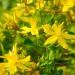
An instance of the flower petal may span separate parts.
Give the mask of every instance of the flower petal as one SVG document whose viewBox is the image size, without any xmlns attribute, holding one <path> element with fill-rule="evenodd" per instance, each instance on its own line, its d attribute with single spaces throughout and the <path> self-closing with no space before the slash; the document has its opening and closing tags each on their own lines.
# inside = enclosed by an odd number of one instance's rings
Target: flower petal
<svg viewBox="0 0 75 75">
<path fill-rule="evenodd" d="M 24 30 L 19 33 L 26 34 L 30 32 L 30 28 L 29 28 L 25 26 L 20 29 Z"/>
<path fill-rule="evenodd" d="M 29 56 L 27 56 L 27 57 L 23 59 L 23 61 L 28 62 L 29 62 L 31 57 Z"/>
<path fill-rule="evenodd" d="M 53 31 L 57 31 L 58 27 L 56 23 L 56 21 L 52 26 Z"/>
<path fill-rule="evenodd" d="M 38 28 L 34 27 L 36 28 L 31 28 L 31 34 L 34 35 L 38 36 L 39 32 L 38 33 Z"/>
<path fill-rule="evenodd" d="M 28 56 L 23 59 L 18 60 L 18 62 L 22 62 L 20 63 L 24 64 L 26 63 L 29 62 L 31 57 L 29 56 Z"/>
<path fill-rule="evenodd" d="M 0 63 L 0 75 L 6 75 L 6 68 L 5 70 L 7 63 Z"/>
<path fill-rule="evenodd" d="M 31 26 L 31 28 L 33 28 L 37 27 L 37 21 L 35 19 L 30 17 L 29 20 L 28 20 Z"/>
<path fill-rule="evenodd" d="M 68 45 L 65 39 L 61 38 L 59 38 L 58 43 L 60 45 L 64 48 L 67 49 L 68 47 Z"/>
<path fill-rule="evenodd" d="M 67 34 L 68 33 L 63 33 L 63 37 L 66 39 L 75 39 L 75 35 Z"/>
<path fill-rule="evenodd" d="M 33 1 L 34 0 L 26 0 L 27 4 L 31 4 Z"/>
<path fill-rule="evenodd" d="M 10 66 L 8 66 L 10 74 L 10 75 L 15 74 L 15 73 L 17 70 L 16 64 L 15 64 L 11 62 L 11 64 L 9 61 L 8 65 Z"/>
<path fill-rule="evenodd" d="M 42 26 L 43 29 L 45 33 L 50 35 L 54 32 L 53 31 L 50 25 L 48 24 L 46 24 Z"/>
<path fill-rule="evenodd" d="M 58 37 L 56 36 L 52 36 L 50 37 L 46 40 L 44 44 L 47 45 L 48 44 L 52 44 L 56 42 Z"/>
</svg>

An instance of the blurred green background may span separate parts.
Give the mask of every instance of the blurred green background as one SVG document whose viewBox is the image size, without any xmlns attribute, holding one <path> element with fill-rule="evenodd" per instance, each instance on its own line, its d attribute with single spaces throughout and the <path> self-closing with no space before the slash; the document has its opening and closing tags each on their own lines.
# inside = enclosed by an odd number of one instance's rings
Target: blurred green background
<svg viewBox="0 0 75 75">
<path fill-rule="evenodd" d="M 14 6 L 17 4 L 15 3 L 21 1 L 19 0 L 0 0 L 0 17 L 4 11 L 8 11 L 9 10 Z"/>
</svg>

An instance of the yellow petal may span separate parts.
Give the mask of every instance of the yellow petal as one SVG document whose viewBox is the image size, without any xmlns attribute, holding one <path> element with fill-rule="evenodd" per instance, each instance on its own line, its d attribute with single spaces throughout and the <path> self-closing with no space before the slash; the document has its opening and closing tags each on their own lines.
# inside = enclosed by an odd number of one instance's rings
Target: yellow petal
<svg viewBox="0 0 75 75">
<path fill-rule="evenodd" d="M 29 11 L 30 14 L 34 14 L 35 12 L 35 8 L 30 8 Z"/>
<path fill-rule="evenodd" d="M 37 28 L 31 28 L 31 34 L 34 35 L 38 36 L 39 32 Z"/>
<path fill-rule="evenodd" d="M 62 21 L 62 23 L 58 25 L 58 29 L 61 31 L 63 28 L 64 21 L 63 23 Z"/>
<path fill-rule="evenodd" d="M 22 0 L 27 4 L 31 4 L 33 1 L 34 0 Z"/>
<path fill-rule="evenodd" d="M 33 1 L 34 0 L 27 0 L 27 4 L 31 4 Z"/>
<path fill-rule="evenodd" d="M 19 33 L 26 34 L 30 32 L 30 28 L 29 28 L 25 26 L 20 29 L 24 30 Z"/>
<path fill-rule="evenodd" d="M 65 5 L 71 7 L 75 5 L 75 0 L 71 0 L 67 1 L 69 0 L 63 0 L 65 1 Z"/>
<path fill-rule="evenodd" d="M 11 21 L 9 20 L 13 20 L 13 17 L 7 13 L 5 13 L 3 14 L 5 19 Z"/>
<path fill-rule="evenodd" d="M 25 65 L 21 63 L 18 63 L 17 66 L 23 73 L 24 71 Z"/>
<path fill-rule="evenodd" d="M 0 58 L 5 58 L 5 56 L 0 56 Z"/>
<path fill-rule="evenodd" d="M 28 22 L 29 20 L 29 18 L 25 17 L 20 17 L 21 20 L 25 22 Z"/>
<path fill-rule="evenodd" d="M 16 10 L 15 10 L 13 14 L 14 15 L 16 15 L 14 16 L 18 18 L 22 15 L 22 11 Z"/>
<path fill-rule="evenodd" d="M 65 39 L 61 38 L 58 39 L 58 44 L 60 45 L 65 49 L 69 48 L 68 47 L 68 45 Z"/>
<path fill-rule="evenodd" d="M 31 55 L 28 56 L 23 59 L 18 60 L 18 62 L 25 63 L 29 62 L 31 57 L 29 56 Z"/>
<path fill-rule="evenodd" d="M 44 44 L 47 45 L 48 44 L 52 44 L 56 42 L 58 37 L 56 36 L 52 36 L 50 37 L 46 40 Z"/>
<path fill-rule="evenodd" d="M 52 25 L 52 29 L 55 31 L 57 31 L 58 27 L 56 23 L 56 22 Z"/>
<path fill-rule="evenodd" d="M 16 64 L 15 64 L 11 62 L 12 63 L 8 63 L 9 66 L 8 66 L 10 73 L 10 75 L 15 74 L 17 70 Z"/>
<path fill-rule="evenodd" d="M 22 60 L 25 62 L 29 62 L 31 58 L 31 56 L 28 56 Z"/>
<path fill-rule="evenodd" d="M 43 0 L 37 0 L 36 5 L 36 9 L 42 9 L 44 7 L 45 3 L 45 1 Z"/>
<path fill-rule="evenodd" d="M 12 50 L 14 55 L 18 54 L 17 53 L 17 44 L 16 42 L 13 46 L 13 50 Z"/>
<path fill-rule="evenodd" d="M 32 28 L 36 27 L 37 23 L 35 19 L 31 18 L 29 18 L 29 22 Z"/>
<path fill-rule="evenodd" d="M 6 68 L 5 70 L 6 66 L 6 63 L 0 63 L 0 75 L 6 75 Z"/>
<path fill-rule="evenodd" d="M 54 5 L 61 5 L 62 1 L 60 0 L 53 0 Z"/>
<path fill-rule="evenodd" d="M 42 26 L 44 30 L 45 33 L 51 35 L 53 32 L 51 26 L 48 24 Z"/>
<path fill-rule="evenodd" d="M 69 6 L 63 6 L 62 11 L 63 12 L 67 12 L 69 10 Z"/>
<path fill-rule="evenodd" d="M 74 6 L 75 6 L 75 0 L 68 0 L 70 1 L 66 0 L 62 0 L 63 7 L 62 8 L 62 12 L 67 12 L 69 9 L 70 8 Z"/>
<path fill-rule="evenodd" d="M 56 22 L 55 22 L 52 27 L 52 28 L 54 31 L 55 32 L 58 34 L 59 33 L 60 34 L 63 28 L 63 23 L 65 22 L 63 22 L 60 24 L 56 24 Z"/>
<path fill-rule="evenodd" d="M 67 33 L 63 33 L 63 38 L 68 39 L 75 39 L 75 35 L 72 35 Z"/>
</svg>

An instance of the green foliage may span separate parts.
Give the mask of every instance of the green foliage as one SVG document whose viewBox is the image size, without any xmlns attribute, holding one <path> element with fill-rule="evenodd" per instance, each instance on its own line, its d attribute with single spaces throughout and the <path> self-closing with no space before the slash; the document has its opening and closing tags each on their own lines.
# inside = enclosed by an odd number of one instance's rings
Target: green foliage
<svg viewBox="0 0 75 75">
<path fill-rule="evenodd" d="M 0 39 L 0 75 L 75 75 L 75 1 L 73 0 L 68 1 L 68 0 L 29 0 L 0 0 Z"/>
</svg>

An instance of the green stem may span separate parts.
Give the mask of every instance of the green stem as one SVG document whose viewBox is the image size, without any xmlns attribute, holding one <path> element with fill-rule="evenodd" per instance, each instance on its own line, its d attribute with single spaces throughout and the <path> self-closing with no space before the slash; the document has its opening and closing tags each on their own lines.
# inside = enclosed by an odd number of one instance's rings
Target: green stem
<svg viewBox="0 0 75 75">
<path fill-rule="evenodd" d="M 0 43 L 2 54 L 5 54 L 5 50 L 2 43 Z"/>
</svg>

